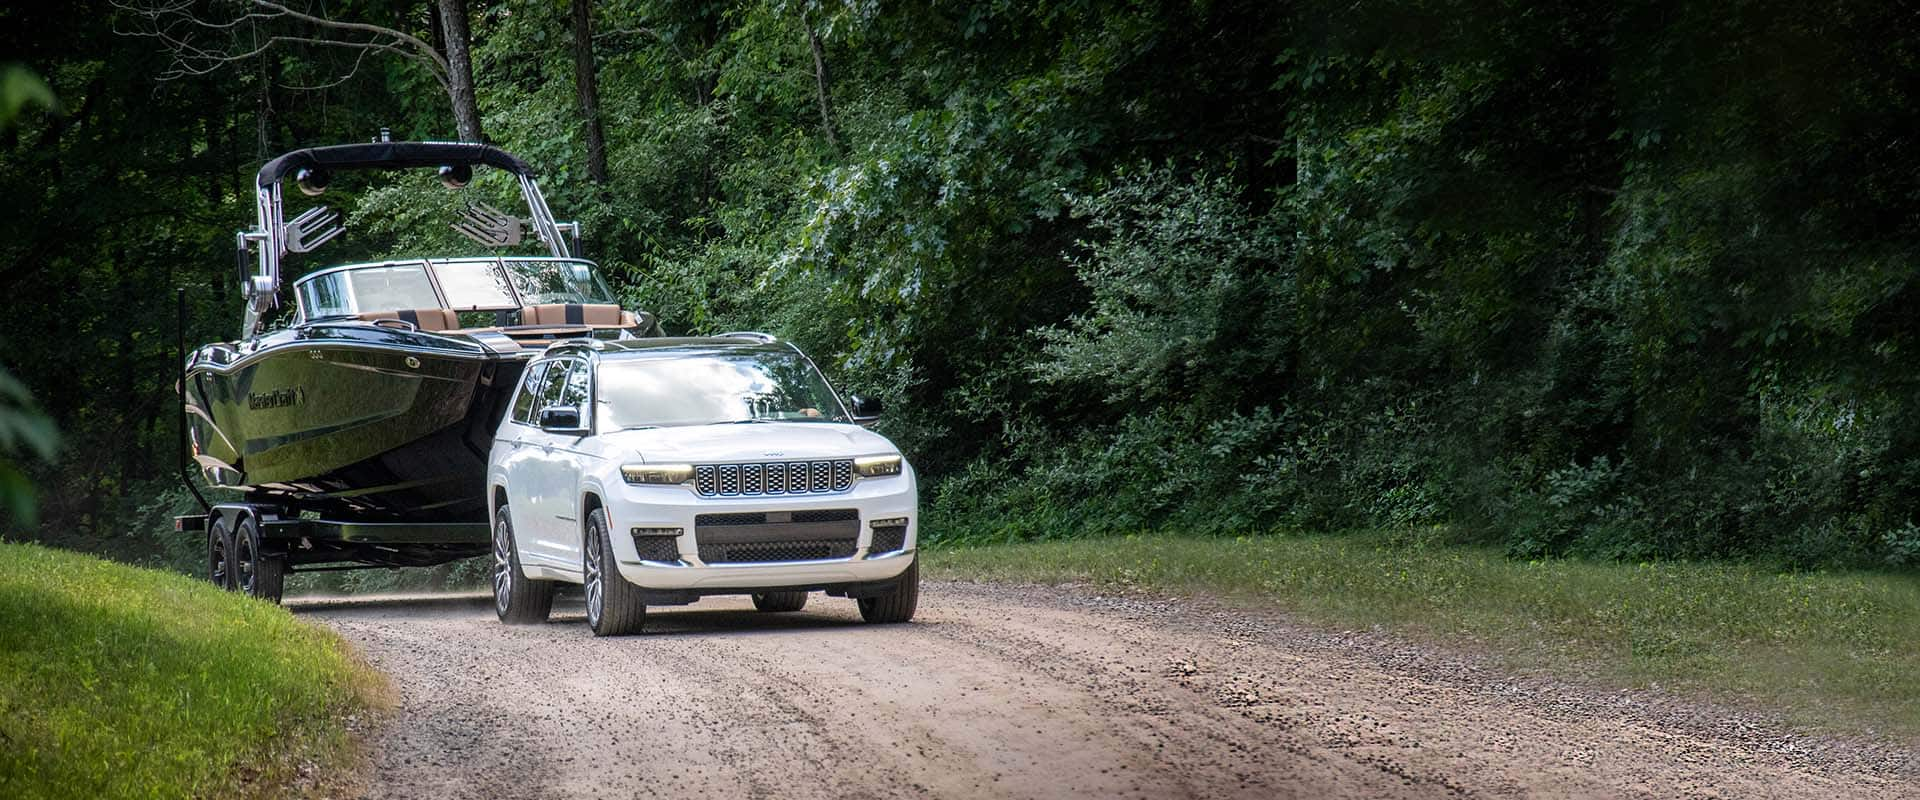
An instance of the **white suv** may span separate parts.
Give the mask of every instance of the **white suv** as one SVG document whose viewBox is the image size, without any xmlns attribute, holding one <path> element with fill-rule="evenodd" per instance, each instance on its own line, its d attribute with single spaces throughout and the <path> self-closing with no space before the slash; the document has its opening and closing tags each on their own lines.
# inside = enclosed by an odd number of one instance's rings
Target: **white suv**
<svg viewBox="0 0 1920 800">
<path fill-rule="evenodd" d="M 855 599 L 867 622 L 904 622 L 913 616 L 917 601 L 917 486 L 914 471 L 891 442 L 861 426 L 877 417 L 880 403 L 854 396 L 850 412 L 809 359 L 794 347 L 761 334 L 731 334 L 713 338 L 563 342 L 530 363 L 492 445 L 488 473 L 494 539 L 493 589 L 499 618 L 507 623 L 530 623 L 548 618 L 556 581 L 583 584 L 588 622 L 597 636 L 638 632 L 648 605 L 684 605 L 706 595 L 749 594 L 762 611 L 800 611 L 812 590 Z"/>
</svg>

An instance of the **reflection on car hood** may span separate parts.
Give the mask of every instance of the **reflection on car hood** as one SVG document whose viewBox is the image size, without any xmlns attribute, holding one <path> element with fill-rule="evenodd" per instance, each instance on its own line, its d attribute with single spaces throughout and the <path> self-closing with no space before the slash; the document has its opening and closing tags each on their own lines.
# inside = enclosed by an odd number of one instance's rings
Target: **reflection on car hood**
<svg viewBox="0 0 1920 800">
<path fill-rule="evenodd" d="M 837 458 L 898 452 L 886 438 L 855 425 L 834 423 L 772 423 L 699 425 L 630 430 L 602 435 L 605 441 L 632 452 L 648 463 L 720 463 Z"/>
</svg>

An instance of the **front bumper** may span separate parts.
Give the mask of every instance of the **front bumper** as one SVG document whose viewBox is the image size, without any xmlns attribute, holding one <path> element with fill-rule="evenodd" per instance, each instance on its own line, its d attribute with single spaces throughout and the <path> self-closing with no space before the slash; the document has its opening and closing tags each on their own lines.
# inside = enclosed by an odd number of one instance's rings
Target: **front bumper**
<svg viewBox="0 0 1920 800">
<path fill-rule="evenodd" d="M 821 494 L 742 497 L 704 497 L 685 486 L 621 486 L 605 499 L 611 544 L 622 577 L 643 589 L 707 594 L 763 590 L 831 588 L 884 582 L 899 577 L 916 558 L 918 517 L 917 491 L 912 471 L 896 477 L 858 480 L 849 491 Z M 821 511 L 850 510 L 857 512 L 857 540 L 850 557 L 799 561 L 767 561 L 740 563 L 706 563 L 702 558 L 696 519 L 699 515 Z M 683 532 L 675 538 L 679 559 L 672 561 L 642 559 L 632 534 L 635 529 L 678 528 Z M 887 553 L 871 553 L 874 532 L 871 521 L 905 518 L 907 522 L 903 548 Z"/>
</svg>

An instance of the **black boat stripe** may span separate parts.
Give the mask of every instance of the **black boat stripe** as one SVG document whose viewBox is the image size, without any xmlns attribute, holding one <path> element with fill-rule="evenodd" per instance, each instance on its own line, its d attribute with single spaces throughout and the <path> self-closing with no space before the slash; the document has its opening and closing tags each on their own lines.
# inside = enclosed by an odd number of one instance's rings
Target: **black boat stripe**
<svg viewBox="0 0 1920 800">
<path fill-rule="evenodd" d="M 400 319 L 412 324 L 417 328 L 419 324 L 419 315 L 417 311 L 412 309 L 404 309 L 397 312 Z"/>
<path fill-rule="evenodd" d="M 564 304 L 565 324 L 574 325 L 584 324 L 584 307 L 579 304 Z"/>
</svg>

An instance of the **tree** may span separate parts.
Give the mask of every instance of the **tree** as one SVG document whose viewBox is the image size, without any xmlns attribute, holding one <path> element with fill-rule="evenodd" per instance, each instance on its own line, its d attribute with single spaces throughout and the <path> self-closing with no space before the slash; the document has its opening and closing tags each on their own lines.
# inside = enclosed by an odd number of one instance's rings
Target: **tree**
<svg viewBox="0 0 1920 800">
<path fill-rule="evenodd" d="M 297 10 L 270 0 L 251 0 L 236 17 L 205 17 L 191 0 L 155 0 L 151 2 L 115 2 L 116 7 L 128 13 L 136 26 L 117 33 L 157 39 L 171 59 L 170 66 L 155 77 L 162 82 L 200 76 L 255 60 L 278 47 L 291 45 L 352 51 L 356 57 L 345 73 L 322 85 L 334 85 L 352 77 L 369 54 L 397 56 L 426 70 L 446 93 L 460 140 L 486 142 L 478 107 L 471 62 L 471 41 L 466 0 L 435 0 L 434 22 L 442 32 L 437 45 L 399 28 L 363 22 L 342 20 Z"/>
<path fill-rule="evenodd" d="M 591 18 L 592 8 L 591 0 L 571 0 L 572 44 L 577 98 L 585 134 L 589 180 L 598 185 L 604 185 L 608 178 L 608 172 L 604 126 L 600 112 Z"/>
</svg>

